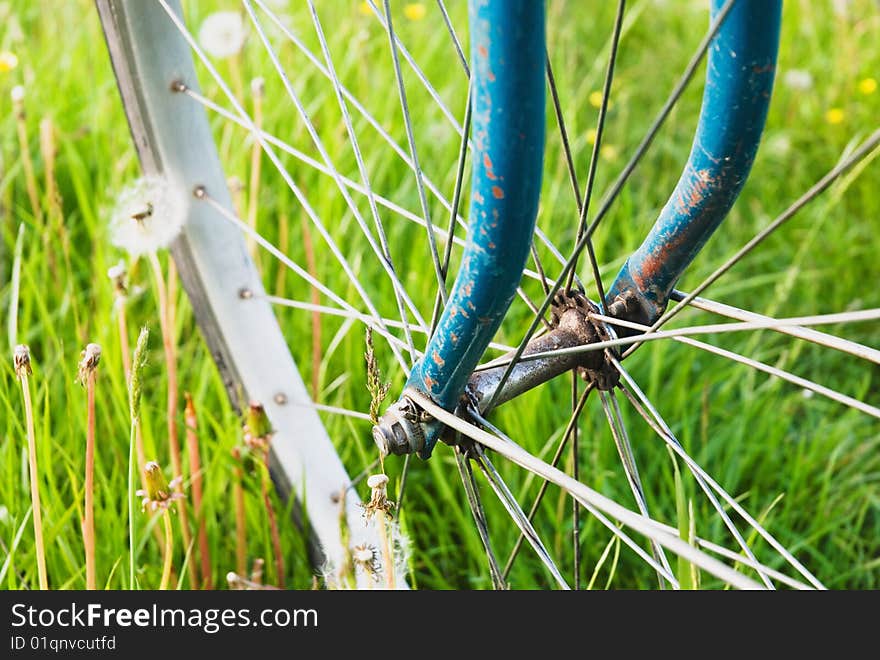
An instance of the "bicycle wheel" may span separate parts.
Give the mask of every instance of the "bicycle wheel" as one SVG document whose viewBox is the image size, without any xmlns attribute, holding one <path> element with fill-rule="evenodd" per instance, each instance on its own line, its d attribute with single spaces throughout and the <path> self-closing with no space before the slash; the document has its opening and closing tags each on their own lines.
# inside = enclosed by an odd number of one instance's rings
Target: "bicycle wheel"
<svg viewBox="0 0 880 660">
<path fill-rule="evenodd" d="M 279 10 L 277 4 L 254 0 L 224 16 L 231 34 L 214 39 L 245 46 L 210 56 L 212 34 L 186 28 L 203 23 L 203 6 L 181 9 L 175 2 L 98 1 L 119 85 L 144 169 L 193 192 L 187 226 L 172 250 L 199 323 L 235 403 L 243 394 L 264 404 L 278 433 L 273 444 L 273 474 L 283 489 L 301 497 L 302 511 L 328 563 L 329 584 L 353 546 L 382 544 L 374 525 L 364 525 L 355 496 L 340 497 L 377 458 L 370 436 L 369 396 L 359 376 L 362 347 L 355 328 L 372 327 L 379 361 L 398 393 L 441 309 L 446 276 L 459 267 L 467 210 L 461 186 L 469 171 L 468 63 L 462 37 L 468 27 L 463 7 L 361 3 Z M 704 584 L 823 586 L 824 555 L 841 526 L 805 543 L 797 532 L 805 517 L 778 503 L 780 481 L 771 474 L 785 464 L 777 454 L 725 452 L 729 444 L 750 446 L 758 434 L 779 451 L 815 426 L 824 446 L 854 457 L 876 444 L 878 408 L 869 403 L 880 353 L 866 345 L 871 332 L 850 323 L 877 320 L 876 294 L 859 287 L 859 267 L 820 269 L 807 246 L 818 239 L 818 224 L 808 228 L 786 271 L 764 261 L 748 272 L 740 235 L 711 243 L 681 284 L 698 293 L 734 265 L 740 277 L 723 292 L 728 304 L 676 292 L 689 323 L 670 333 L 659 333 L 619 369 L 621 387 L 593 394 L 574 379 L 558 379 L 499 409 L 493 423 L 477 414 L 463 420 L 419 399 L 422 409 L 474 441 L 417 466 L 410 461 L 386 465 L 406 503 L 401 524 L 412 542 L 410 579 L 432 586 L 593 586 L 604 570 L 623 586 L 695 586 L 704 570 Z M 518 346 L 535 317 L 579 240 L 578 217 L 593 188 L 611 190 L 599 206 L 614 210 L 589 242 L 592 260 L 580 274 L 589 298 L 602 298 L 597 284 L 618 270 L 673 184 L 693 124 L 681 119 L 668 128 L 665 153 L 645 150 L 673 107 L 695 118 L 699 89 L 684 91 L 722 21 L 715 20 L 705 38 L 675 45 L 679 71 L 649 84 L 674 90 L 665 106 L 636 119 L 634 109 L 652 106 L 634 81 L 618 95 L 619 79 L 637 81 L 641 61 L 624 46 L 642 39 L 652 51 L 645 15 L 662 16 L 649 3 L 619 3 L 591 14 L 554 5 L 547 17 L 553 115 L 533 258 L 487 358 Z M 832 184 L 834 206 L 826 203 L 822 217 L 854 211 L 839 198 L 876 151 L 876 131 L 842 159 L 825 178 L 758 235 L 761 241 Z M 876 551 L 868 500 L 845 525 L 853 562 Z M 801 271 L 822 274 L 840 301 L 860 296 L 859 310 L 829 316 L 813 281 L 796 283 Z M 612 29 L 591 68 L 558 64 L 584 49 L 581 30 Z M 755 232 L 770 209 L 755 188 L 747 199 L 759 213 L 733 212 L 742 236 Z M 250 182 L 246 209 L 237 209 L 225 181 L 233 173 Z M 846 323 L 847 340 L 806 328 L 813 323 Z M 792 508 L 810 499 L 812 475 L 800 475 Z M 739 319 L 739 325 L 707 326 L 696 310 Z M 615 164 L 611 141 L 636 149 L 626 165 Z M 351 540 L 340 537 L 339 502 L 343 501 Z M 781 505 L 789 525 L 779 531 L 769 524 Z M 566 453 L 571 478 L 550 468 Z M 627 180 L 640 162 L 651 183 Z M 525 502 L 540 502 L 550 482 L 554 501 L 521 509 Z M 496 468 L 484 446 L 512 461 Z M 464 484 L 463 496 L 450 493 L 451 473 Z M 299 216 L 303 223 L 302 244 L 290 243 Z M 585 136 L 598 111 L 601 118 L 591 145 Z M 689 338 L 688 334 L 717 334 L 712 345 Z M 404 586 L 407 567 L 399 564 L 394 583 Z M 266 78 L 249 87 L 242 82 L 254 71 Z M 496 427 L 517 429 L 512 442 Z M 779 423 L 778 410 L 790 411 L 791 421 Z M 795 359 L 804 377 L 786 371 Z M 499 497 L 483 501 L 484 484 Z M 524 538 L 535 552 L 518 553 Z M 692 373 L 715 372 L 695 382 Z M 867 222 L 852 231 L 864 237 Z"/>
</svg>

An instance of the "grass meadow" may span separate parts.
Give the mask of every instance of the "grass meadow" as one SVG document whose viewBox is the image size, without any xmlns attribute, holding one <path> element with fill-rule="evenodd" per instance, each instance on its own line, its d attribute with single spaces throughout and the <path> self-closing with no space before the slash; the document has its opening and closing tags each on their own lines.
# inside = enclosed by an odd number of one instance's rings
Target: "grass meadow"
<svg viewBox="0 0 880 660">
<path fill-rule="evenodd" d="M 162 518 L 134 509 L 135 586 L 130 581 L 128 473 L 131 428 L 120 315 L 124 313 L 129 353 L 142 326 L 150 331 L 142 377 L 141 428 L 144 456 L 173 478 L 169 433 L 169 354 L 177 371 L 171 412 L 180 438 L 189 546 L 184 541 L 181 515 L 175 514 L 169 588 L 226 588 L 230 570 L 250 576 L 256 559 L 265 584 L 305 589 L 323 585 L 287 503 L 268 490 L 260 462 L 244 460 L 242 420 L 230 403 L 166 253 L 135 260 L 112 244 L 108 223 L 119 193 L 140 174 L 95 8 L 87 0 L 6 0 L 0 4 L 0 317 L 4 358 L 0 360 L 0 585 L 5 589 L 36 589 L 40 584 L 33 518 L 26 415 L 22 387 L 13 367 L 13 346 L 28 344 L 34 373 L 29 378 L 47 581 L 51 589 L 83 589 L 88 585 L 83 529 L 89 389 L 76 380 L 82 350 L 93 341 L 103 349 L 94 384 L 94 576 L 98 589 L 158 588 L 163 575 Z M 628 368 L 690 454 L 830 589 L 880 588 L 880 421 L 773 376 L 666 339 L 647 344 L 627 360 Z M 767 129 L 751 176 L 731 215 L 677 286 L 688 292 L 875 130 L 880 112 L 880 14 L 875 1 L 788 0 L 784 6 L 780 58 Z M 706 297 L 771 316 L 790 317 L 879 307 L 880 201 L 877 149 L 706 291 Z M 708 1 L 630 0 L 627 9 L 596 181 L 596 203 L 617 176 L 665 100 L 709 25 Z M 429 461 L 411 461 L 399 523 L 410 539 L 410 584 L 421 589 L 488 589 L 493 585 L 450 448 L 440 445 Z M 260 232 L 360 310 L 357 294 L 287 186 L 265 157 L 254 188 L 253 141 L 246 131 L 210 113 L 218 148 L 242 215 L 253 212 Z M 616 3 L 551 0 L 548 4 L 548 45 L 580 181 L 586 179 Z M 704 64 L 594 236 L 603 281 L 609 283 L 661 209 L 687 157 L 702 95 Z M 407 143 L 385 32 L 360 0 L 316 3 L 340 79 L 400 145 Z M 315 320 L 309 311 L 279 307 L 278 316 L 305 381 L 319 403 L 367 412 L 363 324 L 321 315 L 318 353 L 313 348 Z M 872 405 L 880 405 L 878 365 L 767 330 L 703 337 L 708 342 L 791 372 Z M 653 516 L 733 547 L 718 514 L 656 436 L 624 399 L 622 410 Z M 384 315 L 397 319 L 391 288 L 332 179 L 286 155 L 281 158 Z M 464 115 L 467 81 L 436 4 L 393 1 L 395 28 L 457 123 Z M 319 155 L 252 28 L 241 52 L 215 62 L 247 109 L 255 108 L 251 80 L 263 77 L 262 127 L 314 158 Z M 270 37 L 328 153 L 341 174 L 360 180 L 332 85 L 271 25 Z M 493 422 L 534 453 L 548 461 L 571 413 L 571 380 L 566 376 L 530 392 L 494 412 Z M 580 514 L 581 587 L 656 589 L 657 575 L 591 516 Z M 404 63 L 404 74 L 424 173 L 449 198 L 454 185 L 459 138 L 450 122 Z M 581 481 L 633 509 L 635 505 L 602 410 L 593 396 L 580 420 L 578 463 Z M 545 170 L 538 224 L 564 255 L 575 245 L 577 214 L 555 120 L 548 104 Z M 436 292 L 424 228 L 383 210 L 393 261 L 402 281 L 428 321 Z M 374 190 L 421 216 L 414 176 L 359 113 L 352 114 Z M 572 582 L 572 500 L 551 486 L 535 519 L 536 528 Z M 367 420 L 321 413 L 351 475 L 377 458 Z M 255 252 L 268 292 L 284 298 L 312 301 L 310 286 L 265 252 Z M 519 533 L 485 482 L 478 480 L 496 552 L 503 563 Z M 277 1 L 268 4 L 320 59 L 321 52 L 305 3 Z M 552 588 L 554 583 L 533 552 L 524 547 L 508 579 L 514 588 Z M 376 359 L 395 399 L 406 378 L 386 343 L 376 338 Z M 529 308 L 517 300 L 496 339 L 515 346 L 530 322 Z M 499 467 L 519 501 L 528 507 L 539 483 L 498 458 Z M 880 344 L 880 324 L 874 321 L 823 328 L 871 347 Z M 236 3 L 183 2 L 193 33 L 208 14 Z M 385 460 L 390 499 L 398 499 L 403 460 Z M 742 525 L 759 559 L 781 569 L 771 547 Z M 671 327 L 719 322 L 719 318 L 692 310 L 676 318 Z M 466 2 L 446 2 L 466 48 Z M 190 397 L 200 469 L 188 450 L 186 396 Z M 122 260 L 128 293 L 121 298 L 107 272 Z M 434 195 L 427 199 L 432 219 L 445 228 L 450 215 Z M 537 251 L 550 278 L 562 268 L 544 245 Z M 200 67 L 203 92 L 222 103 L 218 87 Z M 542 298 L 539 283 L 524 278 L 523 289 L 534 301 Z M 579 274 L 595 299 L 589 264 L 581 260 Z M 194 502 L 194 474 L 202 487 L 200 507 Z M 358 195 L 359 210 L 369 219 L 367 200 Z M 720 586 L 704 575 L 700 587 Z"/>
</svg>

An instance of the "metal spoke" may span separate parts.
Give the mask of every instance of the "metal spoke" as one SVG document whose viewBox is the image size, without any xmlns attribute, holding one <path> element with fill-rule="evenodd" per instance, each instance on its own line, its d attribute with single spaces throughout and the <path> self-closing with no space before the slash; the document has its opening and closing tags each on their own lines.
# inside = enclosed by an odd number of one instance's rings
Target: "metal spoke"
<svg viewBox="0 0 880 660">
<path fill-rule="evenodd" d="M 692 461 L 686 463 L 688 468 L 709 501 L 746 556 L 754 562 L 758 562 L 752 551 L 736 526 L 730 518 L 703 477 L 704 470 L 692 467 L 691 463 L 696 463 Z M 684 452 L 682 445 L 669 429 L 667 425 L 659 426 L 647 412 L 640 402 L 630 392 L 626 386 L 619 384 L 618 386 L 639 414 L 657 434 L 668 443 L 676 445 L 678 451 Z M 629 373 L 617 362 L 615 366 L 627 382 L 634 382 Z M 763 573 L 758 573 L 768 590 L 774 588 L 772 584 Z"/>
<path fill-rule="evenodd" d="M 435 89 L 409 52 L 399 40 L 394 32 L 388 0 L 384 1 L 384 13 L 378 9 L 377 5 L 371 0 L 367 0 L 374 14 L 391 41 L 391 49 L 394 54 L 395 68 L 400 71 L 398 53 L 403 56 L 422 85 L 460 136 L 463 132 L 463 127 L 457 123 L 454 116 L 446 106 Z"/>
<path fill-rule="evenodd" d="M 595 507 L 575 497 L 576 501 L 580 502 L 585 509 L 619 538 L 650 566 L 677 588 L 678 584 L 673 575 L 646 553 L 632 538 L 627 535 L 616 525 L 604 515 Z M 522 448 L 484 418 L 480 417 L 478 413 L 471 411 L 471 415 L 499 438 L 522 451 Z M 519 543 L 525 535 L 521 531 Z M 656 521 L 650 521 L 657 526 Z M 544 480 L 544 484 L 549 483 Z"/>
<path fill-rule="evenodd" d="M 270 295 L 257 296 L 253 298 L 266 300 L 272 304 L 310 311 L 315 311 L 322 314 L 356 319 L 366 323 L 375 319 L 370 315 L 355 311 L 351 311 L 307 302 Z M 402 329 L 403 323 L 397 320 L 383 317 L 381 319 L 388 328 L 395 328 Z M 490 342 L 489 347 L 496 350 L 507 352 L 512 351 L 513 347 L 497 342 Z M 412 332 L 425 333 L 425 328 L 411 323 L 409 327 Z M 400 345 L 405 347 L 404 342 L 394 337 Z M 417 351 L 418 356 L 422 356 L 421 352 Z"/>
<path fill-rule="evenodd" d="M 880 351 L 862 344 L 800 326 L 780 326 L 776 325 L 767 329 L 811 342 L 821 346 L 840 351 L 867 360 L 876 364 L 880 364 Z M 770 322 L 772 318 L 760 314 L 701 297 L 694 297 L 687 304 L 697 309 L 742 321 L 761 321 Z M 688 294 L 673 289 L 671 299 L 679 301 L 683 300 Z"/>
<path fill-rule="evenodd" d="M 475 522 L 482 544 L 488 560 L 490 576 L 495 590 L 504 590 L 506 586 L 495 555 L 491 545 L 485 513 L 479 493 L 474 478 L 473 472 L 467 457 L 461 451 L 459 447 L 455 447 L 454 451 L 456 462 L 465 491 L 468 504 Z"/>
<path fill-rule="evenodd" d="M 260 138 L 260 133 L 250 117 L 216 69 L 184 25 L 181 18 L 171 9 L 165 0 L 158 0 L 166 14 L 202 62 L 241 118 L 245 120 L 255 139 L 259 141 L 263 149 L 296 197 L 303 209 L 320 233 L 347 275 L 370 312 L 378 319 L 379 315 L 372 301 L 355 275 L 347 261 L 300 189 L 295 183 L 271 146 Z M 396 345 L 390 343 L 390 347 L 396 358 L 407 371 L 406 363 Z M 173 87 L 178 88 L 185 83 L 181 82 Z M 250 8 L 246 1 L 246 7 Z"/>
<path fill-rule="evenodd" d="M 600 398 L 626 477 L 640 513 L 650 519 L 650 514 L 629 438 L 623 423 L 618 404 L 612 390 L 610 395 L 603 391 L 599 392 Z M 671 569 L 665 553 L 656 541 L 651 541 L 652 556 L 670 573 Z M 661 590 L 665 586 L 661 575 L 657 574 Z M 609 399 L 613 400 L 613 405 L 609 403 Z"/>
<path fill-rule="evenodd" d="M 556 467 L 572 434 L 576 432 L 578 422 L 590 393 L 594 388 L 594 383 L 589 383 L 575 405 L 552 459 L 549 465 Z M 532 521 L 544 496 L 549 485 L 548 481 L 541 481 L 539 491 L 529 510 L 527 518 Z M 507 560 L 502 574 L 507 577 L 520 550 L 524 537 L 520 534 Z"/>
<path fill-rule="evenodd" d="M 407 364 L 398 350 L 394 350 L 397 344 L 401 343 L 398 338 L 391 334 L 383 320 L 378 314 L 365 314 L 357 310 L 333 291 L 311 275 L 308 271 L 292 260 L 283 253 L 269 241 L 218 202 L 205 189 L 199 189 L 197 198 L 209 204 L 224 218 L 239 228 L 242 232 L 251 237 L 260 245 L 300 277 L 347 311 L 351 318 L 358 318 L 368 325 L 381 336 L 388 341 L 399 363 L 404 370 L 408 370 Z M 250 291 L 242 290 L 238 294 L 245 298 L 250 297 Z"/>
<path fill-rule="evenodd" d="M 588 344 L 534 353 L 520 357 L 519 362 L 535 361 L 562 355 L 577 355 L 615 347 L 665 339 L 683 340 L 683 338 L 696 335 L 762 330 L 776 330 L 783 332 L 786 327 L 790 327 L 803 330 L 803 326 L 871 321 L 880 319 L 880 307 L 872 309 L 811 316 L 776 319 L 769 317 L 762 317 L 754 321 L 748 321 L 681 328 L 666 331 L 660 330 L 648 334 L 649 326 L 634 322 L 598 314 L 591 314 L 591 318 L 608 324 L 643 331 L 647 334 L 599 341 Z M 478 366 L 474 371 L 481 371 L 502 366 L 511 362 L 511 358 L 500 358 Z M 873 349 L 860 347 L 866 349 L 860 357 L 874 361 Z"/>
<path fill-rule="evenodd" d="M 515 523 L 558 584 L 564 590 L 570 590 L 570 587 L 550 556 L 537 533 L 496 469 L 479 445 L 474 445 L 474 460 L 483 473 L 492 488 Z"/>
<path fill-rule="evenodd" d="M 472 109 L 471 91 L 469 86 L 464 119 L 464 129 L 461 139 L 458 156 L 457 166 L 445 246 L 441 271 L 443 278 L 443 283 L 441 287 L 445 292 L 445 283 L 451 257 L 457 217 L 461 198 L 467 154 L 467 142 L 471 127 Z M 438 289 L 435 299 L 429 336 L 429 341 L 437 327 L 443 307 L 443 297 Z"/>
<path fill-rule="evenodd" d="M 399 45 L 395 35 L 391 15 L 390 0 L 384 0 L 385 21 L 385 27 L 389 37 L 394 73 L 409 146 L 410 154 L 413 164 L 422 214 L 428 226 L 428 240 L 439 292 L 445 306 L 447 297 L 445 287 L 445 280 L 432 226 L 422 174 L 417 151 L 405 86 L 403 81 L 398 52 Z M 465 132 L 460 128 L 459 133 Z"/>
<path fill-rule="evenodd" d="M 655 539 L 662 545 L 714 576 L 737 588 L 750 589 L 760 588 L 759 584 L 714 558 L 686 543 L 654 521 L 630 510 L 538 459 L 508 438 L 500 438 L 450 413 L 419 392 L 413 390 L 407 394 L 415 403 L 440 422 L 498 453 L 519 466 L 555 484 L 576 498 L 589 510 L 597 510 L 651 539 Z M 642 555 L 650 564 L 653 560 L 642 551 Z M 677 585 L 674 576 L 664 576 Z"/>
<path fill-rule="evenodd" d="M 446 28 L 449 33 L 455 47 L 458 56 L 467 76 L 470 77 L 470 71 L 468 63 L 459 39 L 452 24 L 444 3 L 443 0 L 437 0 L 438 6 L 442 14 Z"/>
<path fill-rule="evenodd" d="M 579 189 L 559 103 L 548 56 L 547 67 L 558 121 L 563 137 L 563 142 L 569 167 L 570 175 L 578 202 L 577 206 L 579 218 L 576 242 L 580 241 L 586 229 L 586 221 L 591 200 L 610 95 L 625 7 L 625 0 L 619 0 L 615 21 L 610 52 L 603 86 L 602 99 L 597 120 L 596 136 L 591 155 L 586 186 L 582 202 L 579 193 Z M 605 292 L 594 250 L 592 240 L 588 239 L 586 245 L 598 293 L 600 309 L 605 312 Z M 577 260 L 576 259 L 566 282 L 566 291 L 571 290 L 574 274 L 577 270 Z"/>
<path fill-rule="evenodd" d="M 416 351 L 407 321 L 407 316 L 402 296 L 405 295 L 403 286 L 396 274 L 385 231 L 379 213 L 367 171 L 346 102 L 341 92 L 341 84 L 336 73 L 325 36 L 316 10 L 312 0 L 308 0 L 308 4 L 327 67 L 330 73 L 334 89 L 362 181 L 367 192 L 367 197 L 378 235 L 382 251 L 380 257 L 392 281 L 396 301 L 401 320 L 404 324 L 404 333 L 410 352 L 412 363 L 416 361 Z M 339 188 L 347 202 L 351 200 L 341 182 Z M 356 218 L 361 215 L 353 201 L 350 205 Z M 310 132 L 314 130 L 311 122 L 306 119 Z M 370 234 L 363 225 L 364 233 Z M 424 325 L 423 319 L 420 323 Z"/>
<path fill-rule="evenodd" d="M 826 190 L 834 181 L 871 153 L 880 143 L 880 128 L 877 128 L 866 141 L 849 156 L 833 168 L 796 201 L 731 257 L 720 266 L 707 278 L 677 303 L 672 309 L 668 310 L 650 326 L 648 333 L 654 332 L 685 308 L 687 304 L 736 264 L 770 235 L 794 216 L 804 207 Z M 623 357 L 629 356 L 638 346 L 637 344 L 627 349 Z"/>
<path fill-rule="evenodd" d="M 702 479 L 767 542 L 793 567 L 806 579 L 817 588 L 824 588 L 820 582 L 776 539 L 723 488 L 685 452 L 659 413 L 625 369 L 620 369 L 621 376 L 656 423 L 651 425 L 658 434 L 666 443 L 688 466 L 691 471 Z M 751 556 L 751 551 L 743 549 Z M 631 401 L 636 400 L 628 395 Z M 742 541 L 741 546 L 746 543 Z"/>
<path fill-rule="evenodd" d="M 633 155 L 616 180 L 607 194 L 592 222 L 576 245 L 572 254 L 566 262 L 559 277 L 551 288 L 550 294 L 544 300 L 538 314 L 529 327 L 499 382 L 499 387 L 487 403 L 485 409 L 485 415 L 490 411 L 499 392 L 503 391 L 503 387 L 537 328 L 540 319 L 550 306 L 556 293 L 567 276 L 573 270 L 574 264 L 601 220 L 605 217 L 614 201 L 653 141 L 655 136 L 689 83 L 708 49 L 712 39 L 729 13 L 736 0 L 727 0 L 692 58 L 685 71 Z"/>
<path fill-rule="evenodd" d="M 410 170 L 415 171 L 415 166 L 407 153 L 348 89 L 341 85 L 341 91 L 346 99 L 404 162 Z M 330 78 L 330 72 L 302 41 L 260 0 L 255 0 L 270 18 L 281 33 L 298 48 L 323 76 Z M 536 227 L 535 234 L 560 264 L 564 264 L 566 259 L 540 228 Z M 445 198 L 429 177 L 422 173 L 423 180 L 427 188 L 448 212 L 452 209 L 450 201 Z M 407 212 L 401 214 L 424 225 L 424 220 Z M 274 142 L 271 136 L 263 133 L 263 138 L 282 149 L 280 141 Z M 431 89 L 422 72 L 416 67 L 415 70 L 421 81 Z M 223 109 L 204 98 L 206 103 L 216 111 L 224 113 Z M 460 216 L 456 216 L 456 222 L 466 228 L 468 223 Z M 384 26 L 383 18 L 371 1 L 372 9 Z M 526 269 L 525 274 L 537 280 L 537 274 Z M 377 196 L 377 201 L 384 206 L 387 201 Z M 452 119 L 452 123 L 456 126 L 460 135 L 463 131 Z M 451 113 L 444 108 L 444 114 L 451 118 Z M 238 122 L 238 118 L 231 116 L 230 120 Z M 242 124 L 250 130 L 250 125 Z M 311 167 L 315 167 L 314 162 L 310 162 Z M 405 57 L 409 54 L 402 50 Z M 300 159 L 300 155 L 291 153 Z M 407 60 L 413 65 L 413 60 Z"/>
</svg>

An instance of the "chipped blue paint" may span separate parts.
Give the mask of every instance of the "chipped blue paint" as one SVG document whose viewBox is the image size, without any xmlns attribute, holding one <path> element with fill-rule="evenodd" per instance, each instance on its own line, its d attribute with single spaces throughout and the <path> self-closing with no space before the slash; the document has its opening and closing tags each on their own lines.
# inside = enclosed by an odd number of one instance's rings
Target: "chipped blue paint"
<svg viewBox="0 0 880 660">
<path fill-rule="evenodd" d="M 646 239 L 624 265 L 605 298 L 610 305 L 616 296 L 628 291 L 636 294 L 639 309 L 636 315 L 641 322 L 652 324 L 664 311 L 674 284 L 727 214 L 743 186 L 753 163 L 765 122 L 775 74 L 781 16 L 782 0 L 738 0 L 710 45 L 706 83 L 698 128 L 687 165 L 673 193 Z M 712 0 L 712 17 L 720 10 L 724 0 Z"/>
<path fill-rule="evenodd" d="M 545 59 L 544 2 L 533 0 L 469 0 L 473 94 L 472 133 L 474 146 L 469 231 L 462 264 L 435 333 L 427 347 L 425 357 L 413 367 L 407 386 L 420 390 L 449 411 L 456 407 L 472 371 L 496 332 L 515 294 L 528 253 L 536 218 L 542 176 L 545 115 Z M 426 445 L 420 456 L 429 457 L 441 427 L 430 423 L 426 429 Z"/>
</svg>

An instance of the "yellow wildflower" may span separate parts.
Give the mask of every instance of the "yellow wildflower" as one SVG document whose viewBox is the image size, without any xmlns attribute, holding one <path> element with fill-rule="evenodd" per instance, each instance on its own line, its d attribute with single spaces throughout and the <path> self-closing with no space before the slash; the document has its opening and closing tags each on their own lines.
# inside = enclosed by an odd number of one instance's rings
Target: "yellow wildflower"
<svg viewBox="0 0 880 660">
<path fill-rule="evenodd" d="M 415 21 L 423 19 L 426 13 L 426 9 L 423 3 L 409 3 L 404 6 L 403 12 L 406 18 L 410 20 Z"/>
<path fill-rule="evenodd" d="M 598 135 L 597 130 L 592 128 L 587 131 L 586 137 L 587 141 L 590 145 L 595 145 Z"/>
<path fill-rule="evenodd" d="M 600 156 L 604 159 L 609 161 L 613 161 L 617 159 L 618 153 L 618 149 L 613 145 L 603 145 L 600 150 Z"/>
<path fill-rule="evenodd" d="M 603 95 L 601 91 L 596 90 L 596 91 L 591 92 L 588 98 L 590 105 L 596 108 L 600 108 L 602 104 L 603 99 Z"/>
<path fill-rule="evenodd" d="M 18 59 L 16 55 L 9 51 L 0 52 L 0 73 L 6 73 L 16 68 L 18 64 Z"/>
<path fill-rule="evenodd" d="M 845 118 L 845 114 L 843 109 L 835 107 L 836 108 L 831 108 L 825 113 L 825 117 L 826 121 L 830 124 L 835 125 L 839 124 L 843 122 Z"/>
<path fill-rule="evenodd" d="M 878 84 L 876 79 L 869 77 L 862 80 L 858 83 L 858 90 L 864 95 L 869 95 L 873 93 L 877 90 Z"/>
<path fill-rule="evenodd" d="M 372 10 L 370 4 L 365 0 L 359 3 L 359 10 L 360 14 L 368 16 L 372 15 Z"/>
</svg>

